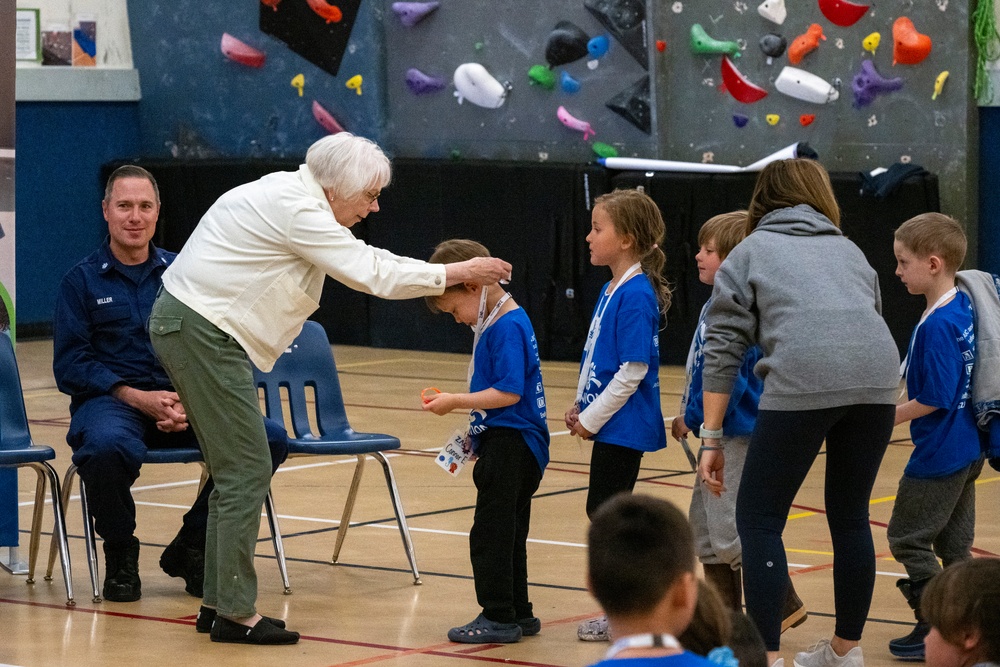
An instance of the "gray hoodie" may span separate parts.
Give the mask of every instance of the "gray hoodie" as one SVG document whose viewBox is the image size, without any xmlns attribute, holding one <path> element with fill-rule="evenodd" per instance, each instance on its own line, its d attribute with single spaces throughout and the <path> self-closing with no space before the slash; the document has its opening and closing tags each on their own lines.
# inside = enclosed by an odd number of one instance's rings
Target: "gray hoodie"
<svg viewBox="0 0 1000 667">
<path fill-rule="evenodd" d="M 759 408 L 769 410 L 809 410 L 857 404 L 895 404 L 900 376 L 898 351 L 882 315 L 878 277 L 861 252 L 830 220 L 809 206 L 801 205 L 767 213 L 751 234 L 730 253 L 716 274 L 712 302 L 708 313 L 703 378 L 705 391 L 729 393 L 739 370 L 745 349 L 758 343 L 764 353 L 753 372 L 765 382 Z"/>
</svg>

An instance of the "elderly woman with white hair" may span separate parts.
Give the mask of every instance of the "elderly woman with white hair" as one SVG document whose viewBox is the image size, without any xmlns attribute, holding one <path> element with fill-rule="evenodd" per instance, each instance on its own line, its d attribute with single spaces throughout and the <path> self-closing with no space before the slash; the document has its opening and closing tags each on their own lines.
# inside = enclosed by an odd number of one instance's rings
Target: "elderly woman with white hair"
<svg viewBox="0 0 1000 667">
<path fill-rule="evenodd" d="M 256 611 L 257 583 L 253 561 L 262 505 L 270 483 L 271 463 L 250 362 L 267 371 L 300 331 L 306 318 L 318 308 L 325 274 L 356 290 L 392 300 L 442 294 L 447 286 L 463 282 L 490 284 L 510 276 L 510 264 L 493 257 L 442 265 L 401 257 L 358 241 L 349 229 L 378 209 L 379 192 L 390 182 L 390 161 L 375 143 L 345 132 L 323 138 L 311 146 L 299 171 L 274 173 L 225 193 L 210 207 L 163 278 L 163 287 L 153 307 L 149 323 L 151 342 L 179 395 L 202 446 L 206 465 L 216 484 L 210 503 L 205 560 L 204 598 L 198 625 L 201 632 L 210 626 L 212 641 L 253 644 L 294 644 L 300 635 L 285 629 L 283 621 L 262 616 Z"/>
</svg>

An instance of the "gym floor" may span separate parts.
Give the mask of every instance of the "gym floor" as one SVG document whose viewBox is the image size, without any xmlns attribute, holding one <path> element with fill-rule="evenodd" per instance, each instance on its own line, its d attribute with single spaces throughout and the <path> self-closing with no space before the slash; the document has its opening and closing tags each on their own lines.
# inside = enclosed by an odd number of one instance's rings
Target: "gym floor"
<svg viewBox="0 0 1000 667">
<path fill-rule="evenodd" d="M 586 493 L 590 446 L 566 434 L 561 417 L 576 391 L 576 363 L 543 362 L 552 436 L 551 461 L 534 500 L 528 553 L 531 594 L 543 632 L 513 645 L 464 645 L 449 643 L 445 632 L 477 615 L 467 540 L 476 498 L 470 469 L 453 479 L 434 463 L 433 456 L 463 419 L 459 414 L 439 417 L 420 411 L 420 390 L 431 385 L 445 391 L 462 391 L 469 359 L 462 355 L 335 346 L 348 415 L 355 430 L 389 432 L 401 438 L 404 447 L 391 458 L 414 543 L 423 585 L 414 586 L 379 466 L 369 459 L 339 564 L 330 564 L 338 524 L 354 468 L 354 458 L 293 458 L 276 473 L 272 486 L 287 556 L 292 595 L 284 595 L 266 522 L 262 521 L 257 557 L 260 612 L 287 619 L 290 628 L 302 633 L 300 644 L 283 647 L 247 647 L 214 643 L 193 629 L 199 601 L 185 593 L 182 580 L 169 578 L 157 566 L 162 548 L 171 540 L 196 493 L 201 467 L 192 464 L 146 466 L 133 488 L 137 509 L 143 599 L 133 603 L 92 602 L 82 532 L 82 519 L 77 488 L 67 511 L 76 605 L 68 608 L 58 562 L 51 582 L 43 579 L 52 521 L 51 507 L 46 509 L 36 582 L 0 571 L 0 613 L 8 638 L 0 643 L 0 663 L 30 667 L 49 665 L 214 665 L 281 664 L 288 667 L 381 664 L 391 666 L 509 664 L 545 667 L 586 665 L 601 659 L 608 645 L 577 641 L 576 624 L 600 612 L 585 588 Z M 793 655 L 833 631 L 832 552 L 823 511 L 824 458 L 821 454 L 795 501 L 784 536 L 793 581 L 809 611 L 809 621 L 783 635 L 782 654 L 789 665 Z M 886 642 L 909 632 L 913 617 L 894 584 L 904 571 L 890 556 L 885 534 L 900 474 L 911 451 L 907 427 L 897 427 L 871 498 L 871 521 L 878 557 L 875 595 L 862 645 L 868 667 L 894 664 Z M 16 347 L 33 441 L 51 446 L 59 453 L 54 466 L 62 478 L 71 460 L 65 437 L 69 422 L 68 398 L 58 392 L 51 373 L 52 341 L 24 341 Z M 636 491 L 668 499 L 686 510 L 694 475 L 678 443 L 671 441 L 667 449 L 645 457 Z M 977 486 L 979 502 L 975 556 L 1000 555 L 997 506 L 999 474 L 986 466 Z M 24 470 L 19 475 L 21 558 L 26 560 L 35 476 Z M 660 372 L 664 416 L 675 415 L 683 382 L 683 368 L 664 366 Z"/>
</svg>

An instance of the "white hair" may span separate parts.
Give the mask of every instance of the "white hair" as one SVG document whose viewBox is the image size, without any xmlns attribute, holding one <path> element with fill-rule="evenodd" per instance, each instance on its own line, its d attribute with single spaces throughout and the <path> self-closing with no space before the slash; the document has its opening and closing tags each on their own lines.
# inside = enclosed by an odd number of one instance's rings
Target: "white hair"
<svg viewBox="0 0 1000 667">
<path fill-rule="evenodd" d="M 366 138 L 357 136 L 347 132 L 339 132 L 316 141 L 308 150 L 306 156 L 306 163 L 315 180 L 335 198 L 352 199 L 371 189 L 380 190 L 389 184 L 391 177 L 390 161 L 378 145 Z"/>
</svg>

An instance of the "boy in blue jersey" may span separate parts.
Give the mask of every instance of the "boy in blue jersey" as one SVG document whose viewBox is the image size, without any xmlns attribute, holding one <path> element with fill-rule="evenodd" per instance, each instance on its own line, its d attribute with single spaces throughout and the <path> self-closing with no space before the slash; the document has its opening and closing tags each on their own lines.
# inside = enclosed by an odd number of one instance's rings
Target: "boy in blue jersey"
<svg viewBox="0 0 1000 667">
<path fill-rule="evenodd" d="M 897 261 L 896 272 L 910 293 L 924 295 L 928 306 L 912 335 L 902 370 L 909 400 L 897 406 L 895 424 L 909 421 L 914 450 L 902 475 L 887 534 L 893 557 L 905 567 L 908 577 L 896 583 L 915 612 L 917 623 L 909 635 L 889 641 L 890 652 L 900 658 L 923 659 L 924 641 L 930 628 L 920 612 L 920 599 L 925 586 L 942 568 L 937 559 L 941 558 L 944 566 L 970 559 L 975 527 L 975 481 L 983 467 L 982 450 L 970 395 L 970 383 L 976 352 L 973 328 L 974 316 L 968 295 L 955 289 L 955 274 L 964 260 L 967 244 L 965 232 L 955 220 L 938 213 L 926 213 L 908 220 L 895 232 L 894 251 Z"/>
<path fill-rule="evenodd" d="M 726 491 L 719 496 L 709 492 L 699 482 L 694 485 L 688 517 L 695 537 L 696 552 L 707 580 L 713 584 L 733 611 L 742 613 L 741 545 L 736 526 L 735 507 L 743 466 L 756 420 L 763 382 L 752 370 L 763 354 L 757 345 L 746 352 L 734 384 L 722 426 L 723 434 L 720 445 L 725 448 L 728 472 Z M 714 285 L 716 272 L 729 254 L 746 236 L 747 211 L 741 210 L 714 216 L 705 222 L 698 234 L 699 251 L 695 257 L 700 281 L 707 285 Z M 670 432 L 677 441 L 693 431 L 697 437 L 704 418 L 702 387 L 706 315 L 712 302 L 711 297 L 702 309 L 688 355 L 685 390 L 682 396 L 679 416 L 673 419 Z M 789 578 L 783 613 L 782 632 L 806 621 L 807 613 Z"/>
<path fill-rule="evenodd" d="M 685 650 L 676 639 L 690 624 L 694 615 L 698 597 L 693 536 L 684 514 L 668 501 L 646 495 L 621 492 L 598 507 L 592 516 L 588 536 L 588 588 L 606 612 L 614 642 L 603 661 L 593 667 L 637 667 L 658 665 L 676 667 L 707 667 L 714 664 L 705 658 Z"/>
<path fill-rule="evenodd" d="M 448 631 L 449 640 L 464 643 L 510 643 L 539 632 L 542 624 L 535 616 L 528 596 L 526 543 L 529 527 L 531 500 L 548 462 L 549 435 L 546 423 L 546 406 L 536 339 L 529 318 L 499 284 L 483 287 L 470 282 L 448 287 L 441 296 L 426 298 L 431 311 L 451 314 L 457 322 L 473 327 L 475 338 L 468 393 L 439 393 L 426 399 L 423 408 L 441 416 L 455 410 L 471 411 L 469 433 L 472 449 L 477 458 L 472 474 L 478 493 L 473 526 L 470 532 L 470 551 L 477 599 L 483 611 L 474 621 Z M 489 256 L 488 250 L 478 242 L 456 239 L 439 243 L 429 262 L 445 263 Z"/>
</svg>

